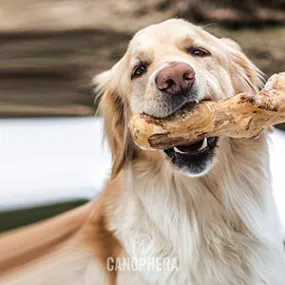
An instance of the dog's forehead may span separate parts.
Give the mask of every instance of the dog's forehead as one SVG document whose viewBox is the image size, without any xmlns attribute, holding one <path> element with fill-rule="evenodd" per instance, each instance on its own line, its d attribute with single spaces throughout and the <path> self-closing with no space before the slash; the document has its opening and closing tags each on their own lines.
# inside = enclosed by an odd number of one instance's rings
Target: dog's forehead
<svg viewBox="0 0 285 285">
<path fill-rule="evenodd" d="M 198 38 L 200 39 L 204 37 L 206 32 L 199 27 L 180 19 L 172 19 L 158 24 L 149 26 L 137 32 L 134 36 L 130 43 L 129 48 L 130 53 L 133 54 L 139 53 L 141 51 L 148 51 L 155 48 L 159 45 L 171 44 L 175 44 L 180 41 L 186 38 L 189 39 L 193 39 L 193 41 Z"/>
</svg>

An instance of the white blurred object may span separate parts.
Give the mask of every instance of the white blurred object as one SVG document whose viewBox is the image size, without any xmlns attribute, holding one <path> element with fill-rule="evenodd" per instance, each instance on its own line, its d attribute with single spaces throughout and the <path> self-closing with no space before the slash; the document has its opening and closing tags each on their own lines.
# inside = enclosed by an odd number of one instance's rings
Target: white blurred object
<svg viewBox="0 0 285 285">
<path fill-rule="evenodd" d="M 102 190 L 105 181 L 108 177 L 111 165 L 111 156 L 107 146 L 102 143 L 102 118 L 69 118 L 67 119 L 20 119 L 0 120 L 0 210 L 27 207 L 33 205 L 76 199 L 91 199 Z M 269 142 L 271 167 L 273 179 L 273 189 L 282 222 L 285 228 L 285 132 L 276 129 L 273 133 Z"/>
<path fill-rule="evenodd" d="M 103 145 L 102 134 L 102 120 L 97 118 L 70 118 L 66 119 L 22 119 L 0 120 L 0 210 L 26 207 L 32 205 L 75 199 L 91 199 L 101 190 L 109 172 L 111 161 L 107 146 Z"/>
</svg>

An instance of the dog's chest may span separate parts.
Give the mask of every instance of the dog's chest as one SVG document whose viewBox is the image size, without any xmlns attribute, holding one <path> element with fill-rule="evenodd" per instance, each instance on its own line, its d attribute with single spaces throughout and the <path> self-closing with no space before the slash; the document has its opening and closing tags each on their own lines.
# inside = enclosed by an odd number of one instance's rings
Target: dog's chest
<svg viewBox="0 0 285 285">
<path fill-rule="evenodd" d="M 272 248 L 264 246 L 261 241 L 258 230 L 251 221 L 259 220 L 260 226 L 264 225 L 266 214 L 262 216 L 255 204 L 251 205 L 249 201 L 243 201 L 244 211 L 250 210 L 252 217 L 242 218 L 233 208 L 230 212 L 224 204 L 207 189 L 200 186 L 199 195 L 194 194 L 195 189 L 193 185 L 193 192 L 188 195 L 185 189 L 157 189 L 143 188 L 141 194 L 148 189 L 147 200 L 133 196 L 124 207 L 130 215 L 124 221 L 124 230 L 119 234 L 126 251 L 124 255 L 129 257 L 129 268 L 123 268 L 118 275 L 118 284 L 145 284 L 150 285 L 154 284 L 197 285 L 234 285 L 263 284 L 261 280 L 262 272 L 272 265 L 265 259 L 272 255 Z"/>
<path fill-rule="evenodd" d="M 168 220 L 168 227 L 163 228 L 164 221 L 161 221 L 161 227 L 155 229 L 152 224 L 140 229 L 136 228 L 129 233 L 129 237 L 126 243 L 127 256 L 131 257 L 130 262 L 135 274 L 127 277 L 136 279 L 134 284 L 173 284 L 177 285 L 196 284 L 231 284 L 227 282 L 243 272 L 243 268 L 230 268 L 230 264 L 239 264 L 244 258 L 243 254 L 245 250 L 242 243 L 246 243 L 246 241 L 234 236 L 234 230 L 229 228 L 226 229 L 214 224 L 209 227 L 210 221 L 203 230 L 199 226 L 199 222 L 196 217 L 180 216 L 176 221 L 171 218 L 171 214 L 169 213 L 163 217 Z M 220 277 L 215 280 L 217 273 L 220 275 L 228 275 L 222 283 Z M 228 240 L 223 237 L 224 232 L 232 237 Z M 148 216 L 140 215 L 141 219 L 147 220 Z M 143 279 L 147 283 L 140 283 Z M 121 277 L 122 278 L 126 273 L 124 272 Z"/>
</svg>

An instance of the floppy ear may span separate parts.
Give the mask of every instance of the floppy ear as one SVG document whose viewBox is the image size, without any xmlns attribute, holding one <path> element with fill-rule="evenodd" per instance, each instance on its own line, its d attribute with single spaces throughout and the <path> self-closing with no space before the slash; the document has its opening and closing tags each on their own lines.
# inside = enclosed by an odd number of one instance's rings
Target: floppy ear
<svg viewBox="0 0 285 285">
<path fill-rule="evenodd" d="M 126 164 L 126 163 L 134 158 L 135 154 L 135 147 L 128 130 L 128 117 L 129 107 L 127 102 L 120 96 L 119 91 L 112 80 L 112 75 L 110 70 L 96 76 L 93 80 L 96 86 L 95 91 L 96 95 L 95 100 L 100 100 L 98 109 L 98 113 L 103 115 L 104 119 L 104 132 L 111 149 L 113 161 L 111 179 L 115 178 L 120 171 Z"/>
<path fill-rule="evenodd" d="M 239 45 L 234 41 L 230 39 L 226 38 L 222 38 L 230 54 L 229 61 L 230 59 L 229 66 L 230 71 L 232 78 L 234 87 L 236 93 L 241 93 L 246 92 L 252 94 L 256 94 L 260 89 L 263 85 L 263 74 L 246 56 L 242 51 Z"/>
</svg>

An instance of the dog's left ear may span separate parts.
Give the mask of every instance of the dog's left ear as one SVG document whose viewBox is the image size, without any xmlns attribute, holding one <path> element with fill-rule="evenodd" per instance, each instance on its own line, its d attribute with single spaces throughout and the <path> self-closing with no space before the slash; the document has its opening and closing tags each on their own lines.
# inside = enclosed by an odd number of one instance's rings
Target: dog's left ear
<svg viewBox="0 0 285 285">
<path fill-rule="evenodd" d="M 246 92 L 246 93 L 255 94 L 258 92 L 263 85 L 263 74 L 247 57 L 242 51 L 239 45 L 234 41 L 230 39 L 226 38 L 221 39 L 226 46 L 230 54 L 229 59 L 230 60 L 229 65 L 229 72 L 231 73 L 234 87 L 236 94 Z"/>
<path fill-rule="evenodd" d="M 113 161 L 111 178 L 115 178 L 117 175 L 129 160 L 133 159 L 135 151 L 135 146 L 131 139 L 128 129 L 128 117 L 129 107 L 126 101 L 121 96 L 116 83 L 113 81 L 112 70 L 109 70 L 94 77 L 93 81 L 95 86 L 95 93 L 96 95 L 95 100 L 99 100 L 98 112 L 96 112 L 104 117 L 104 132 L 111 149 Z"/>
</svg>

